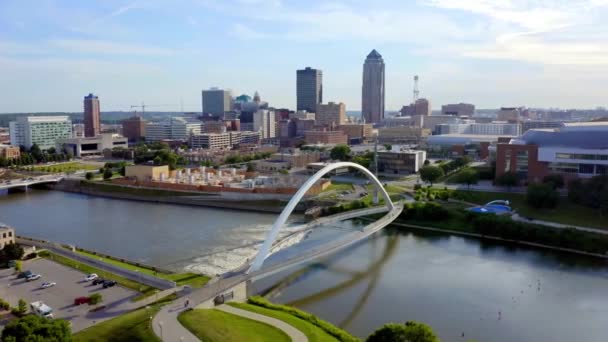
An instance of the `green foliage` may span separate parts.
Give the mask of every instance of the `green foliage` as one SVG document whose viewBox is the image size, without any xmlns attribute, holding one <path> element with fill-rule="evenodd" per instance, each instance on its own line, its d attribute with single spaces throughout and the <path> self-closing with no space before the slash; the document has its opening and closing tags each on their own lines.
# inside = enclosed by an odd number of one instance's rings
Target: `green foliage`
<svg viewBox="0 0 608 342">
<path fill-rule="evenodd" d="M 112 170 L 109 168 L 105 168 L 103 174 L 103 178 L 104 180 L 108 180 L 108 179 L 112 178 L 113 174 Z"/>
<path fill-rule="evenodd" d="M 279 173 L 285 175 L 289 174 L 289 171 L 285 169 L 281 169 L 280 171 L 279 169 Z"/>
<path fill-rule="evenodd" d="M 0 308 L 4 310 L 10 310 L 10 304 L 6 301 L 2 299 L 0 299 Z"/>
<path fill-rule="evenodd" d="M 359 341 L 356 337 L 354 337 L 347 332 L 311 314 L 289 306 L 274 304 L 262 297 L 258 296 L 253 296 L 248 299 L 248 303 L 270 309 L 286 312 L 292 315 L 309 322 L 335 337 L 340 341 L 354 342 Z"/>
<path fill-rule="evenodd" d="M 444 171 L 439 167 L 431 165 L 426 165 L 428 166 L 423 166 L 419 171 L 421 179 L 425 182 L 427 182 L 431 184 L 431 185 L 441 177 L 444 175 Z"/>
<path fill-rule="evenodd" d="M 471 184 L 477 184 L 479 180 L 479 174 L 475 169 L 469 168 L 464 168 L 457 176 L 454 180 L 456 183 L 465 184 L 466 184 L 469 189 Z"/>
<path fill-rule="evenodd" d="M 22 318 L 12 321 L 6 325 L 2 332 L 1 341 L 6 342 L 68 342 L 72 341 L 70 325 L 67 321 L 59 319 L 52 320 L 42 317 L 34 315 L 29 315 Z"/>
<path fill-rule="evenodd" d="M 548 175 L 543 178 L 543 183 L 546 184 L 550 184 L 553 188 L 557 189 L 558 188 L 562 188 L 565 186 L 565 182 L 563 177 L 561 176 L 563 175 L 555 174 L 551 174 L 553 175 Z"/>
<path fill-rule="evenodd" d="M 21 260 L 17 260 L 15 263 L 15 267 L 14 267 L 16 272 L 21 272 L 22 270 L 22 262 Z"/>
<path fill-rule="evenodd" d="M 90 296 L 89 297 L 89 305 L 95 305 L 101 303 L 103 299 L 102 295 L 99 293 L 95 293 Z"/>
<path fill-rule="evenodd" d="M 608 214 L 608 175 L 602 175 L 600 176 L 596 176 L 586 181 L 576 180 L 570 182 L 568 188 L 569 189 L 568 198 L 574 202 L 597 210 L 600 215 Z"/>
<path fill-rule="evenodd" d="M 535 208 L 554 208 L 558 205 L 559 199 L 559 194 L 554 188 L 552 183 L 547 184 L 530 184 L 527 189 L 526 200 L 529 205 Z"/>
<path fill-rule="evenodd" d="M 426 324 L 413 321 L 409 321 L 404 324 L 389 323 L 384 325 L 369 336 L 366 341 L 369 342 L 440 342 L 440 339 L 436 335 L 430 326 L 426 325 Z"/>
<path fill-rule="evenodd" d="M 465 166 L 469 164 L 471 160 L 469 156 L 464 156 L 455 159 L 451 161 L 439 164 L 439 167 L 443 170 L 444 174 L 448 174 L 449 173 Z"/>
<path fill-rule="evenodd" d="M 509 189 L 514 186 L 517 186 L 519 183 L 519 178 L 516 173 L 512 172 L 506 172 L 501 175 L 497 177 L 496 176 L 495 182 L 497 185 L 504 186 L 508 187 Z"/>
<path fill-rule="evenodd" d="M 248 163 L 247 166 L 246 172 L 255 172 L 256 170 L 256 164 L 254 163 Z"/>
<path fill-rule="evenodd" d="M 430 164 L 430 161 L 427 159 L 426 159 L 423 164 L 425 166 Z"/>
<path fill-rule="evenodd" d="M 404 208 L 400 216 L 402 218 L 408 219 L 429 220 L 434 221 L 447 219 L 450 215 L 449 211 L 437 203 L 431 202 L 416 202 L 414 203 L 407 203 Z"/>
<path fill-rule="evenodd" d="M 18 304 L 19 305 L 11 310 L 13 311 L 11 311 L 15 316 L 20 317 L 24 316 L 27 313 L 28 309 L 27 304 L 24 299 L 19 299 Z"/>
<path fill-rule="evenodd" d="M 392 149 L 392 145 L 387 143 L 387 144 L 382 145 L 384 146 L 384 147 L 387 151 L 391 151 Z"/>
<path fill-rule="evenodd" d="M 85 179 L 90 180 L 92 180 L 94 178 L 94 174 L 91 172 L 87 172 L 85 175 Z"/>
<path fill-rule="evenodd" d="M 347 145 L 338 145 L 331 149 L 330 155 L 331 159 L 336 160 L 344 161 L 348 161 L 350 158 L 350 153 L 351 151 L 349 146 Z"/>
<path fill-rule="evenodd" d="M 24 249 L 19 245 L 14 243 L 10 243 L 6 245 L 5 245 L 3 249 L 2 250 L 4 254 L 8 259 L 9 260 L 18 260 L 22 258 L 24 254 Z"/>
</svg>

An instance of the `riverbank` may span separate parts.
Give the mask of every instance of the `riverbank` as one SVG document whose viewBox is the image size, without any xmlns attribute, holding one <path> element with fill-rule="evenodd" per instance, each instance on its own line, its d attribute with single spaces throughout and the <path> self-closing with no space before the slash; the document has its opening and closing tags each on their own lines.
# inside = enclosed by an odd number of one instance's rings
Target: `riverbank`
<svg viewBox="0 0 608 342">
<path fill-rule="evenodd" d="M 109 183 L 105 183 L 66 179 L 56 184 L 47 186 L 53 190 L 83 194 L 91 196 L 146 202 L 183 205 L 207 207 L 271 213 L 280 213 L 287 202 L 282 200 L 264 199 L 257 199 L 249 200 L 242 198 L 239 200 L 231 200 L 225 199 L 215 193 L 189 192 L 117 185 Z M 300 205 L 295 212 L 302 212 L 305 210 L 304 205 Z"/>
</svg>

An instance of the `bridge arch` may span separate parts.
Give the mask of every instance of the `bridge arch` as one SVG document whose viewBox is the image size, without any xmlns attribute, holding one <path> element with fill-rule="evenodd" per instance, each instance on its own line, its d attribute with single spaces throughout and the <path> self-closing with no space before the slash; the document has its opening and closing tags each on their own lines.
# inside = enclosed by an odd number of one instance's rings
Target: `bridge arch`
<svg viewBox="0 0 608 342">
<path fill-rule="evenodd" d="M 247 273 L 258 271 L 262 266 L 265 260 L 270 255 L 270 250 L 277 236 L 279 231 L 283 226 L 297 205 L 311 187 L 326 174 L 337 169 L 347 167 L 354 168 L 362 172 L 370 181 L 374 183 L 382 195 L 389 210 L 393 210 L 394 206 L 387 192 L 375 175 L 366 168 L 358 164 L 350 162 L 338 162 L 327 165 L 316 173 L 305 182 L 293 196 L 274 223 L 265 240 L 260 248 Z"/>
</svg>

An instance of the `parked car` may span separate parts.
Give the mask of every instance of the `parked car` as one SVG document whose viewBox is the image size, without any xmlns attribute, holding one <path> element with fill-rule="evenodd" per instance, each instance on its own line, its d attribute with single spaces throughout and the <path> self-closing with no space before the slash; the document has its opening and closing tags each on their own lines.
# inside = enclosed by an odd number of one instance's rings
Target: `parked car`
<svg viewBox="0 0 608 342">
<path fill-rule="evenodd" d="M 107 280 L 103 282 L 103 288 L 107 288 L 115 286 L 117 283 L 116 281 L 112 280 Z"/>
<path fill-rule="evenodd" d="M 98 278 L 98 275 L 94 273 L 90 274 L 89 274 L 85 277 L 85 281 L 90 281 L 94 280 Z"/>
<path fill-rule="evenodd" d="M 27 271 L 24 271 L 18 274 L 17 278 L 26 278 L 32 275 L 33 273 L 29 270 L 25 270 Z"/>
<path fill-rule="evenodd" d="M 26 277 L 26 281 L 32 281 L 37 280 L 41 278 L 41 275 L 39 274 L 32 274 Z"/>
<path fill-rule="evenodd" d="M 44 282 L 43 284 L 42 282 L 41 288 L 43 289 L 52 287 L 56 285 L 56 283 L 54 282 Z"/>
<path fill-rule="evenodd" d="M 105 280 L 101 278 L 97 278 L 92 281 L 92 285 L 95 285 L 102 284 L 106 281 Z"/>
<path fill-rule="evenodd" d="M 89 303 L 90 300 L 89 297 L 83 296 L 81 297 L 75 298 L 74 303 L 74 305 L 78 305 L 85 304 Z"/>
</svg>

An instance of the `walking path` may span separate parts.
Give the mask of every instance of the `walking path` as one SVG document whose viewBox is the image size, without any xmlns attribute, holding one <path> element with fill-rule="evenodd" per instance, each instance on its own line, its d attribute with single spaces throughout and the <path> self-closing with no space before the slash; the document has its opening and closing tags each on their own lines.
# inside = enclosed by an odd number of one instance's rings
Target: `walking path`
<svg viewBox="0 0 608 342">
<path fill-rule="evenodd" d="M 512 220 L 523 222 L 537 224 L 561 229 L 570 228 L 578 230 L 601 234 L 608 235 L 608 230 L 604 230 L 602 229 L 579 226 L 570 225 L 540 220 L 534 219 L 530 219 L 524 218 L 517 214 L 511 216 Z"/>
<path fill-rule="evenodd" d="M 216 309 L 235 315 L 256 321 L 262 322 L 272 326 L 286 333 L 290 338 L 292 342 L 308 342 L 307 338 L 301 331 L 286 323 L 280 320 L 245 310 L 244 310 L 227 305 L 224 304 L 216 307 Z"/>
<path fill-rule="evenodd" d="M 154 316 L 152 323 L 154 332 L 162 341 L 191 342 L 201 342 L 198 338 L 183 326 L 176 318 L 179 314 L 187 309 L 185 305 L 186 298 L 182 297 L 162 307 L 160 311 Z"/>
</svg>

